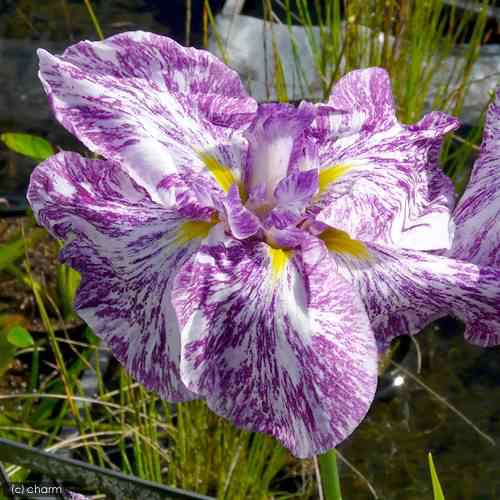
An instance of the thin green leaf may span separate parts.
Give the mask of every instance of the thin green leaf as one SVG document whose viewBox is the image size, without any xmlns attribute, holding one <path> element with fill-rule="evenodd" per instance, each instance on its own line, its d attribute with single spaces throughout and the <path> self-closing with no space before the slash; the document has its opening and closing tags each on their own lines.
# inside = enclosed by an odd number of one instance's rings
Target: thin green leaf
<svg viewBox="0 0 500 500">
<path fill-rule="evenodd" d="M 34 343 L 33 337 L 31 335 L 24 327 L 17 325 L 12 328 L 7 334 L 7 339 L 10 344 L 16 347 L 21 348 L 26 348 L 32 346 Z"/>
<path fill-rule="evenodd" d="M 73 305 L 74 305 L 74 298 L 80 282 L 80 274 L 70 267 L 64 264 L 58 264 L 56 271 L 56 277 L 58 296 L 62 315 L 64 319 L 69 319 L 75 316 Z"/>
<path fill-rule="evenodd" d="M 438 477 L 433 461 L 432 454 L 429 452 L 428 454 L 429 466 L 432 483 L 433 488 L 434 500 L 445 500 L 445 499 Z"/>
<path fill-rule="evenodd" d="M 8 148 L 20 154 L 39 160 L 44 160 L 54 154 L 54 148 L 48 141 L 41 137 L 24 133 L 12 133 L 8 132 L 0 135 L 0 138 Z"/>
<path fill-rule="evenodd" d="M 2 331 L 0 331 L 0 378 L 4 374 L 11 364 L 14 358 L 16 348 L 11 344 L 7 341 L 6 337 Z"/>
<path fill-rule="evenodd" d="M 279 102 L 287 102 L 289 101 L 285 76 L 283 64 L 278 50 L 274 38 L 273 39 L 274 69 L 275 88 L 277 97 Z"/>
<path fill-rule="evenodd" d="M 100 40 L 104 40 L 104 35 L 97 16 L 96 15 L 93 8 L 90 0 L 84 0 L 86 6 L 90 17 L 93 24 L 97 34 Z"/>
</svg>

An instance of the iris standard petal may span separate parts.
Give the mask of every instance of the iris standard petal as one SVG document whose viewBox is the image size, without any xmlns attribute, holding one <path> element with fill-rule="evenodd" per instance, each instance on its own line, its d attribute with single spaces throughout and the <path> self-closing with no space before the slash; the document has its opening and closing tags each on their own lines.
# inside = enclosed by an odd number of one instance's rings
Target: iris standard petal
<svg viewBox="0 0 500 500">
<path fill-rule="evenodd" d="M 318 144 L 312 133 L 310 126 L 301 137 L 295 142 L 290 160 L 289 171 L 289 175 L 298 171 L 303 171 L 315 169 L 319 171 Z"/>
<path fill-rule="evenodd" d="M 211 227 L 210 221 L 184 219 L 176 211 L 161 207 L 152 202 L 146 191 L 135 183 L 119 165 L 106 161 L 88 160 L 74 153 L 59 153 L 37 167 L 31 177 L 28 198 L 38 222 L 66 244 L 61 254 L 62 259 L 82 274 L 82 281 L 76 297 L 75 307 L 78 313 L 105 342 L 119 360 L 133 376 L 147 388 L 157 391 L 162 398 L 174 401 L 188 400 L 196 397 L 184 385 L 179 378 L 180 342 L 176 316 L 171 304 L 171 287 L 176 270 L 185 262 Z"/>
<path fill-rule="evenodd" d="M 43 50 L 39 50 L 41 79 L 58 120 L 90 149 L 108 159 L 120 161 L 134 180 L 146 188 L 153 198 L 161 199 L 163 192 L 156 189 L 166 176 L 177 175 L 189 185 L 191 175 L 204 174 L 206 190 L 220 191 L 218 172 L 238 178 L 243 154 L 239 144 L 233 144 L 233 128 L 249 124 L 256 110 L 256 102 L 247 96 L 237 74 L 208 52 L 195 49 L 184 48 L 168 38 L 144 32 L 132 32 L 117 35 L 101 42 L 82 42 L 70 47 L 60 56 L 54 56 Z"/>
<path fill-rule="evenodd" d="M 267 199 L 271 200 L 273 192 L 279 181 L 287 175 L 295 142 L 314 119 L 315 113 L 314 106 L 304 101 L 298 108 L 290 104 L 263 104 L 259 105 L 258 111 L 253 123 L 244 133 L 248 143 L 248 155 L 243 178 L 248 192 L 252 191 L 261 186 L 265 186 Z"/>
<path fill-rule="evenodd" d="M 500 344 L 500 269 L 489 267 L 481 267 L 470 263 L 432 254 L 370 244 L 365 244 L 369 254 L 359 258 L 351 257 L 345 254 L 333 254 L 338 265 L 338 270 L 347 278 L 351 280 L 363 299 L 380 350 L 385 350 L 392 339 L 402 334 L 414 334 L 436 319 L 450 314 L 464 321 L 466 326 L 465 337 L 473 343 L 484 346 Z"/>
<path fill-rule="evenodd" d="M 469 183 L 454 212 L 453 219 L 456 226 L 455 237 L 449 255 L 483 265 L 490 265 L 500 268 L 500 98 L 500 92 L 488 110 L 479 157 L 475 163 Z"/>
<path fill-rule="evenodd" d="M 321 167 L 319 175 L 320 196 L 311 209 L 319 221 L 346 231 L 352 238 L 411 249 L 426 250 L 446 249 L 450 247 L 453 234 L 453 226 L 450 222 L 450 212 L 454 204 L 454 188 L 449 178 L 445 176 L 437 164 L 437 158 L 443 135 L 459 126 L 457 120 L 439 112 L 433 112 L 423 118 L 419 123 L 409 126 L 395 125 L 382 131 L 372 132 L 363 131 L 335 140 L 325 141 L 319 144 L 320 163 Z"/>
<path fill-rule="evenodd" d="M 239 242 L 228 238 L 214 230 L 203 245 L 178 274 L 173 293 L 173 301 L 181 327 L 182 350 L 181 375 L 184 382 L 192 391 L 207 398 L 208 405 L 217 413 L 233 421 L 237 426 L 270 434 L 278 439 L 298 457 L 310 457 L 334 447 L 354 430 L 365 415 L 373 398 L 377 379 L 377 358 L 375 342 L 362 304 L 348 282 L 332 271 L 324 245 L 311 236 L 297 254 L 274 249 L 261 242 Z"/>
</svg>

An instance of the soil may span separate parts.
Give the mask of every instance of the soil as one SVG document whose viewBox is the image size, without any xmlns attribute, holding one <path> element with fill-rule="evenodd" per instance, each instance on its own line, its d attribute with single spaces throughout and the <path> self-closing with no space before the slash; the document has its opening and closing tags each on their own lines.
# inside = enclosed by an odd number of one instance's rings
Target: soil
<svg viewBox="0 0 500 500">
<path fill-rule="evenodd" d="M 40 318 L 33 293 L 30 287 L 18 278 L 9 273 L 0 271 L 0 315 L 12 313 L 21 314 L 25 317 L 27 328 L 33 332 L 45 331 Z M 57 258 L 59 248 L 56 241 L 48 234 L 27 250 L 29 265 L 33 278 L 42 285 L 44 291 L 56 302 L 57 296 L 56 278 Z M 15 218 L 0 218 L 0 245 L 6 243 L 22 230 L 27 231 L 35 225 L 32 217 L 17 217 Z M 55 311 L 51 309 L 49 304 L 45 304 L 51 319 L 54 329 L 69 328 L 81 324 L 81 320 L 66 321 L 62 323 L 57 319 Z M 20 261 L 19 267 L 25 272 L 27 270 L 26 259 Z"/>
</svg>

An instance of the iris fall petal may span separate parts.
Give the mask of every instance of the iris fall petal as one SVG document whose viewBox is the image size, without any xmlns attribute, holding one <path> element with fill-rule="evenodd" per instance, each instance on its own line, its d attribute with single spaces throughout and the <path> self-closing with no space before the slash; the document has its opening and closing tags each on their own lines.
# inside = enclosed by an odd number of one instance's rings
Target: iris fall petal
<svg viewBox="0 0 500 500">
<path fill-rule="evenodd" d="M 451 314 L 466 324 L 465 337 L 470 341 L 481 346 L 490 346 L 500 343 L 500 269 L 489 267 L 482 267 L 462 261 L 428 253 L 367 244 L 368 257 L 362 259 L 339 254 L 335 255 L 339 270 L 357 289 L 364 302 L 380 351 L 385 350 L 392 339 L 400 335 L 417 333 L 432 321 Z"/>
<path fill-rule="evenodd" d="M 488 265 L 500 268 L 500 98 L 500 94 L 497 94 L 496 101 L 492 103 L 488 111 L 479 157 L 475 163 L 469 183 L 454 212 L 453 219 L 456 226 L 455 237 L 449 255 L 458 258 L 465 259 L 480 265 Z"/>
<path fill-rule="evenodd" d="M 201 155 L 208 155 L 222 165 L 231 167 L 233 176 L 238 178 L 242 160 L 239 146 L 232 143 L 234 129 L 250 123 L 256 110 L 256 102 L 247 96 L 237 74 L 208 52 L 182 47 L 168 38 L 142 32 L 122 33 L 101 42 L 81 42 L 69 48 L 59 57 L 39 49 L 40 76 L 55 114 L 59 121 L 91 150 L 110 160 L 120 161 L 133 179 L 148 190 L 151 197 L 157 201 L 165 201 L 164 194 L 157 186 L 169 176 L 179 176 L 190 188 L 191 178 L 204 174 L 206 190 L 220 191 L 220 186 L 210 173 Z"/>
<path fill-rule="evenodd" d="M 59 153 L 38 166 L 31 179 L 28 197 L 36 217 L 53 235 L 66 243 L 61 255 L 61 259 L 80 272 L 82 277 L 75 304 L 76 311 L 107 344 L 119 360 L 135 378 L 149 389 L 157 391 L 163 398 L 175 401 L 189 400 L 198 397 L 186 389 L 179 377 L 180 341 L 176 317 L 171 302 L 171 288 L 176 271 L 191 254 L 210 228 L 209 222 L 186 219 L 174 210 L 156 205 L 142 187 L 138 186 L 118 164 L 99 160 L 88 160 L 74 153 Z"/>
<path fill-rule="evenodd" d="M 326 251 L 318 241 L 292 253 L 270 247 L 258 242 L 244 244 L 214 231 L 199 250 L 177 275 L 173 296 L 174 304 L 181 327 L 182 348 L 181 375 L 184 382 L 192 391 L 205 397 L 213 410 L 243 428 L 269 433 L 278 439 L 298 457 L 309 457 L 332 448 L 350 434 L 366 414 L 373 398 L 377 380 L 377 359 L 375 342 L 362 304 L 350 284 L 339 275 L 331 272 Z"/>
</svg>

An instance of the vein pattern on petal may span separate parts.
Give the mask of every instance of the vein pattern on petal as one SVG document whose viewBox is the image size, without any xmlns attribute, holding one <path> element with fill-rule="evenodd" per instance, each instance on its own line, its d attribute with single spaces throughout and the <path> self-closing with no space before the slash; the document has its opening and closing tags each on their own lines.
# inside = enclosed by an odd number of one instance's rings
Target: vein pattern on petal
<svg viewBox="0 0 500 500">
<path fill-rule="evenodd" d="M 192 176 L 205 175 L 205 190 L 220 193 L 220 187 L 208 172 L 197 151 L 205 152 L 233 170 L 238 179 L 244 153 L 238 141 L 232 141 L 236 131 L 250 123 L 256 110 L 256 102 L 247 96 L 237 74 L 225 66 L 208 52 L 184 48 L 168 38 L 143 32 L 131 32 L 114 36 L 102 42 L 82 42 L 70 47 L 60 56 L 54 56 L 40 49 L 40 76 L 56 116 L 63 125 L 93 151 L 111 160 L 120 161 L 131 177 L 148 191 L 153 199 L 165 202 L 166 193 L 156 189 L 168 175 L 178 175 L 189 188 Z"/>
<path fill-rule="evenodd" d="M 153 202 L 146 191 L 134 182 L 118 164 L 104 161 L 88 160 L 74 153 L 59 153 L 37 167 L 31 178 L 28 198 L 38 221 L 54 235 L 66 243 L 60 258 L 80 272 L 82 277 L 75 304 L 76 311 L 110 348 L 115 356 L 135 378 L 147 388 L 158 392 L 161 397 L 173 401 L 189 400 L 197 397 L 185 387 L 179 377 L 180 345 L 179 331 L 174 309 L 171 304 L 171 290 L 176 271 L 192 254 L 209 228 L 206 221 L 188 222 L 174 210 L 162 207 Z"/>
<path fill-rule="evenodd" d="M 347 436 L 362 420 L 372 400 L 377 380 L 377 359 L 375 343 L 362 305 L 349 283 L 332 271 L 324 244 L 312 237 L 313 242 L 290 255 L 259 242 L 240 242 L 226 238 L 215 230 L 178 275 L 173 295 L 174 304 L 181 327 L 182 349 L 181 373 L 183 381 L 193 392 L 206 397 L 209 405 L 216 413 L 232 420 L 237 426 L 270 434 L 278 439 L 298 457 L 309 457 L 332 448 Z"/>
<path fill-rule="evenodd" d="M 453 219 L 456 226 L 454 242 L 448 255 L 461 259 L 467 260 L 482 265 L 490 265 L 500 268 L 500 94 L 497 94 L 496 101 L 491 104 L 487 114 L 482 143 L 479 156 L 474 165 L 469 183 L 454 212 Z"/>
<path fill-rule="evenodd" d="M 366 244 L 371 258 L 367 261 L 352 258 L 348 255 L 332 254 L 338 265 L 338 269 L 357 289 L 363 300 L 380 349 L 385 350 L 392 339 L 400 335 L 417 333 L 432 321 L 451 314 L 466 323 L 465 337 L 470 341 L 481 346 L 490 346 L 500 343 L 500 269 L 477 265 L 424 252 L 413 251 L 370 244 Z"/>
<path fill-rule="evenodd" d="M 428 115 L 417 124 L 410 126 L 395 125 L 380 131 L 362 131 L 339 138 L 332 137 L 319 143 L 320 184 L 325 189 L 309 210 L 320 221 L 345 231 L 355 239 L 419 250 L 449 249 L 453 235 L 453 225 L 451 221 L 451 210 L 454 205 L 454 189 L 450 180 L 436 165 L 443 134 L 457 127 L 457 121 L 437 111 Z M 343 172 L 334 182 L 321 184 L 322 174 L 326 180 L 335 170 L 330 171 L 331 165 L 349 165 L 350 169 Z"/>
</svg>

